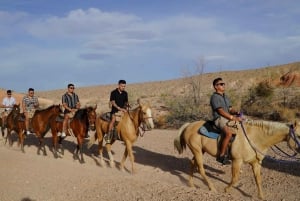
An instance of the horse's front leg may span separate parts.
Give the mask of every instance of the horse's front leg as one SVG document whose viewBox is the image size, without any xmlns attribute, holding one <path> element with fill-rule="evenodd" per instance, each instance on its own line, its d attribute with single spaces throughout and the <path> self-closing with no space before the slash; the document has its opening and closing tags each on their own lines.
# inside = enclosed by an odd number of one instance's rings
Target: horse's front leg
<svg viewBox="0 0 300 201">
<path fill-rule="evenodd" d="M 252 167 L 254 174 L 258 190 L 258 196 L 260 199 L 264 199 L 264 194 L 262 188 L 261 170 L 261 161 L 260 163 L 257 161 L 251 164 L 252 166 Z"/>
<path fill-rule="evenodd" d="M 41 134 L 37 134 L 39 142 L 39 146 L 38 149 L 37 154 L 40 155 L 40 151 L 43 150 L 43 155 L 46 156 L 47 154 L 45 145 L 44 140 L 44 138 L 39 135 Z"/>
<path fill-rule="evenodd" d="M 80 163 L 85 163 L 83 155 L 83 145 L 82 142 L 79 146 L 80 152 Z"/>
<path fill-rule="evenodd" d="M 24 133 L 25 131 L 21 129 L 18 134 L 19 142 L 19 146 L 21 146 L 21 150 L 24 154 L 25 153 L 24 146 L 24 138 L 25 134 Z"/>
<path fill-rule="evenodd" d="M 233 186 L 237 183 L 239 178 L 241 166 L 243 162 L 242 159 L 233 159 L 232 162 L 232 178 L 230 184 L 225 188 L 225 192 L 229 192 Z"/>
<path fill-rule="evenodd" d="M 63 137 L 59 136 L 58 143 L 60 150 L 61 154 L 64 155 L 64 148 L 62 142 L 64 139 Z"/>
<path fill-rule="evenodd" d="M 106 148 L 108 155 L 109 159 L 109 163 L 111 168 L 115 167 L 115 164 L 113 155 L 111 151 L 111 148 L 112 144 L 108 144 L 108 143 L 104 146 L 106 146 Z"/>
<path fill-rule="evenodd" d="M 134 160 L 135 160 L 132 149 L 132 143 L 130 141 L 126 141 L 126 143 L 125 141 L 126 147 L 123 157 L 121 164 L 121 168 L 122 166 L 124 169 L 124 164 L 127 157 L 128 154 L 129 156 L 129 157 L 131 164 L 131 172 L 133 175 L 136 171 L 135 172 Z"/>
<path fill-rule="evenodd" d="M 57 143 L 58 145 L 58 140 L 57 133 L 53 134 L 55 133 L 52 133 L 52 140 L 53 154 L 55 158 L 58 158 L 58 146 Z"/>
</svg>

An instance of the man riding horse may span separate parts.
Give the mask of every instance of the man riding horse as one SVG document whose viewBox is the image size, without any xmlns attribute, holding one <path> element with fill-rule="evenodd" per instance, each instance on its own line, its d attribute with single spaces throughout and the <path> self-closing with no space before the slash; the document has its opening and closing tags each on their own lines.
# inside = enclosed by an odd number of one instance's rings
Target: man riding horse
<svg viewBox="0 0 300 201">
<path fill-rule="evenodd" d="M 215 90 L 215 91 L 212 95 L 210 100 L 210 104 L 212 109 L 213 116 L 213 120 L 215 124 L 221 131 L 225 136 L 222 142 L 221 148 L 216 160 L 224 165 L 226 164 L 230 164 L 229 158 L 228 157 L 225 153 L 230 140 L 232 136 L 234 131 L 228 126 L 228 122 L 232 121 L 236 121 L 241 122 L 243 118 L 235 116 L 235 115 L 239 113 L 235 111 L 232 107 L 228 97 L 225 94 L 225 84 L 222 79 L 223 78 L 216 78 L 213 82 L 213 86 Z"/>
<path fill-rule="evenodd" d="M 129 105 L 128 102 L 128 95 L 126 91 L 125 92 L 126 82 L 125 80 L 119 80 L 118 84 L 118 88 L 117 88 L 111 92 L 110 97 L 111 112 L 111 119 L 108 130 L 107 134 L 104 137 L 106 143 L 110 143 L 112 138 L 114 137 L 114 135 L 113 128 L 116 121 L 116 113 L 120 111 L 123 112 L 127 112 L 127 109 Z"/>
</svg>

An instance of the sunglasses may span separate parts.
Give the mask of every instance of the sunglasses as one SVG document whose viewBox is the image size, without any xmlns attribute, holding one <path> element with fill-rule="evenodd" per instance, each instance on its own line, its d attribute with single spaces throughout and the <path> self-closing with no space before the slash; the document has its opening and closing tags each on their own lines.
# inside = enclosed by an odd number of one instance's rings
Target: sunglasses
<svg viewBox="0 0 300 201">
<path fill-rule="evenodd" d="M 219 86 L 217 85 L 225 86 L 225 83 L 218 83 L 215 85 Z"/>
<path fill-rule="evenodd" d="M 69 87 L 70 89 L 74 89 L 74 87 Z"/>
</svg>

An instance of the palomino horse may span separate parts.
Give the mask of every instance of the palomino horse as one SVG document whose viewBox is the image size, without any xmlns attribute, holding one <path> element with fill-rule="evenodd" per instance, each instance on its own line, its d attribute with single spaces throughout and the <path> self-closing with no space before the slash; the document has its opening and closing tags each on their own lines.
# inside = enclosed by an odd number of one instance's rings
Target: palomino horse
<svg viewBox="0 0 300 201">
<path fill-rule="evenodd" d="M 230 184 L 225 189 L 226 193 L 238 182 L 241 165 L 245 162 L 250 164 L 252 167 L 258 189 L 258 195 L 262 200 L 264 196 L 262 189 L 261 180 L 262 182 L 261 173 L 261 165 L 267 151 L 272 146 L 283 141 L 287 141 L 289 145 L 296 141 L 292 150 L 296 151 L 296 147 L 300 145 L 297 137 L 291 137 L 295 136 L 294 129 L 297 125 L 289 125 L 282 123 L 257 120 L 248 120 L 237 126 L 236 134 L 236 138 L 231 147 L 232 165 L 232 178 Z M 179 130 L 178 136 L 174 140 L 174 144 L 179 153 L 182 153 L 184 148 L 189 147 L 194 156 L 194 157 L 191 161 L 191 167 L 189 181 L 190 185 L 194 187 L 193 180 L 193 172 L 197 164 L 199 172 L 208 185 L 209 189 L 213 191 L 217 191 L 206 175 L 203 163 L 203 154 L 206 152 L 213 156 L 217 156 L 217 141 L 199 134 L 198 133 L 199 128 L 206 122 L 204 121 L 196 121 L 196 122 L 184 124 Z M 299 146 L 298 151 L 299 153 Z"/>
<path fill-rule="evenodd" d="M 77 110 L 74 116 L 70 121 L 68 125 L 69 125 L 69 127 L 67 135 L 69 135 L 73 136 L 77 138 L 77 146 L 73 156 L 74 158 L 79 159 L 80 163 L 84 163 L 83 152 L 83 144 L 86 133 L 90 130 L 94 131 L 95 129 L 95 124 L 97 116 L 96 112 L 97 104 L 94 108 L 90 106 L 82 109 Z M 53 119 L 51 123 L 51 127 L 52 135 L 57 137 L 57 133 L 61 133 L 62 129 L 63 119 Z M 64 150 L 62 146 L 62 140 L 65 138 L 59 137 L 58 143 L 59 143 L 62 150 L 61 153 L 64 154 Z M 80 150 L 81 158 L 78 157 L 78 153 Z M 56 150 L 57 144 L 57 142 L 53 142 L 56 144 L 54 146 Z"/>
<path fill-rule="evenodd" d="M 146 129 L 150 129 L 154 128 L 154 125 L 152 117 L 151 109 L 149 104 L 142 104 L 139 99 L 138 102 L 139 106 L 131 111 L 126 112 L 116 127 L 117 132 L 121 139 L 126 145 L 123 157 L 120 165 L 120 169 L 124 171 L 124 164 L 128 154 L 130 159 L 132 168 L 132 173 L 136 172 L 135 171 L 134 164 L 134 157 L 132 149 L 133 144 L 138 137 L 139 133 L 139 127 L 142 124 L 144 130 Z M 108 129 L 109 122 L 104 120 L 99 117 L 96 122 L 96 132 L 94 136 L 91 136 L 88 146 L 91 147 L 94 142 L 98 137 L 98 149 L 100 157 L 100 164 L 102 165 L 104 164 L 103 155 L 103 138 L 105 133 L 107 133 Z M 112 142 L 105 145 L 108 153 L 110 162 L 110 166 L 113 167 L 114 165 L 114 160 L 113 156 L 111 152 L 111 147 L 114 142 L 112 139 Z"/>
</svg>

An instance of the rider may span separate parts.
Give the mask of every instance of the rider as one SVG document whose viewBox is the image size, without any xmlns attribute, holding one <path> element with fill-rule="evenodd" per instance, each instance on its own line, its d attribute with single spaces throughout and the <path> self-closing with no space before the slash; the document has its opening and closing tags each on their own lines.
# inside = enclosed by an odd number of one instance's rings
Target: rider
<svg viewBox="0 0 300 201">
<path fill-rule="evenodd" d="M 29 129 L 29 124 L 30 120 L 33 116 L 35 112 L 35 111 L 39 106 L 39 101 L 37 96 L 34 96 L 34 90 L 33 88 L 29 88 L 28 90 L 28 94 L 23 97 L 22 103 L 22 107 L 25 117 L 26 134 L 29 135 L 29 134 L 33 134 Z"/>
<path fill-rule="evenodd" d="M 63 128 L 62 132 L 61 137 L 66 137 L 67 124 L 69 120 L 69 118 L 72 118 L 77 110 L 80 109 L 80 104 L 78 95 L 74 92 L 75 87 L 74 84 L 68 84 L 68 90 L 62 97 L 62 104 L 64 108 L 64 115 Z"/>
<path fill-rule="evenodd" d="M 4 108 L 5 108 L 1 115 L 2 117 L 2 121 L 4 129 L 6 126 L 6 119 L 8 115 L 11 111 L 13 106 L 14 105 L 16 104 L 16 100 L 15 99 L 12 95 L 12 91 L 11 90 L 7 90 L 7 96 L 3 98 L 1 107 Z"/>
<path fill-rule="evenodd" d="M 110 98 L 111 112 L 111 120 L 109 124 L 108 132 L 104 137 L 106 141 L 106 143 L 110 143 L 111 140 L 113 136 L 113 127 L 116 120 L 116 116 L 115 113 L 119 112 L 117 111 L 127 112 L 127 108 L 129 107 L 128 100 L 128 94 L 125 90 L 126 85 L 126 81 L 124 80 L 119 80 L 118 84 L 118 88 L 114 89 L 116 90 L 111 91 Z"/>
<path fill-rule="evenodd" d="M 213 82 L 213 86 L 215 90 L 210 99 L 210 103 L 212 110 L 214 122 L 217 127 L 221 129 L 222 133 L 224 133 L 225 137 L 222 142 L 221 149 L 218 155 L 217 156 L 217 161 L 223 164 L 229 164 L 230 162 L 228 157 L 225 153 L 228 145 L 233 133 L 233 131 L 227 124 L 228 122 L 233 121 L 238 121 L 238 122 L 242 121 L 241 117 L 237 117 L 238 112 L 233 109 L 231 105 L 230 101 L 226 95 L 225 94 L 225 84 L 222 79 L 223 78 L 216 78 Z"/>
</svg>

